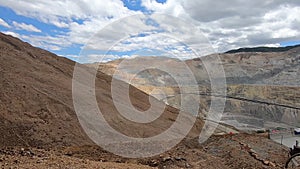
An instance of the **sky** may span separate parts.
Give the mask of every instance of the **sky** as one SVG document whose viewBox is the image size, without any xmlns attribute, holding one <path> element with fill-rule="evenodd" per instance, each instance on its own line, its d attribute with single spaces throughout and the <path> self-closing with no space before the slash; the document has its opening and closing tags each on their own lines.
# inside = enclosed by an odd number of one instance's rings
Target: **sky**
<svg viewBox="0 0 300 169">
<path fill-rule="evenodd" d="M 227 1 L 221 0 L 103 0 L 54 0 L 50 1 L 38 0 L 33 1 L 21 0 L 0 0 L 0 31 L 19 38 L 33 45 L 50 51 L 56 54 L 82 63 L 103 61 L 140 56 L 172 56 L 182 59 L 188 59 L 205 55 L 215 52 L 223 52 L 233 49 L 244 47 L 267 46 L 286 46 L 300 44 L 300 7 L 300 1 L 294 0 L 253 0 L 249 1 L 241 0 L 231 0 Z"/>
</svg>

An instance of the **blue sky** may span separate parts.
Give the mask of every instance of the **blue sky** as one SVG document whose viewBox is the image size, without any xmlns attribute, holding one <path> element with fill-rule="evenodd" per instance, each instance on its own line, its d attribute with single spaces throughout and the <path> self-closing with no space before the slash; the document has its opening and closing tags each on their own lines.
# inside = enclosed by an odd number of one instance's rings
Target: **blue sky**
<svg viewBox="0 0 300 169">
<path fill-rule="evenodd" d="M 145 7 L 141 6 L 141 2 L 142 4 L 141 0 L 134 1 L 128 0 L 122 0 L 122 1 L 127 8 L 131 10 L 139 11 L 148 12 L 148 11 Z"/>
<path fill-rule="evenodd" d="M 282 47 L 286 46 L 290 46 L 299 45 L 300 44 L 300 40 L 298 41 L 290 41 L 282 42 L 281 41 L 280 46 L 284 46 Z"/>
<path fill-rule="evenodd" d="M 262 7 L 257 7 L 257 3 L 261 3 L 261 1 L 257 0 L 241 3 L 237 0 L 233 0 L 231 5 L 220 1 L 211 2 L 207 0 L 200 1 L 194 0 L 187 1 L 181 0 L 114 0 L 110 1 L 102 0 L 95 1 L 91 0 L 85 1 L 64 1 L 56 0 L 48 2 L 38 0 L 33 2 L 12 0 L 10 1 L 0 0 L 0 31 L 17 37 L 32 44 L 33 45 L 80 62 L 92 62 L 97 61 L 102 58 L 101 55 L 109 55 L 102 61 L 106 61 L 126 57 L 130 57 L 134 55 L 167 55 L 171 53 L 183 56 L 183 59 L 189 59 L 191 50 L 174 41 L 176 38 L 188 44 L 192 44 L 203 36 L 205 36 L 216 52 L 223 52 L 234 48 L 260 46 L 286 46 L 300 44 L 300 18 L 300 3 L 293 1 L 279 1 L 262 4 Z M 92 46 L 90 42 L 97 33 L 110 25 L 116 25 L 111 29 L 107 29 L 109 36 L 106 35 L 100 38 L 103 42 L 98 51 L 94 53 L 81 51 L 87 46 Z M 191 32 L 188 28 L 181 25 L 176 26 L 176 20 L 171 18 L 168 20 L 157 17 L 157 18 L 150 16 L 157 13 L 165 14 L 182 19 L 193 25 L 197 30 Z M 130 36 L 120 41 L 119 44 L 114 46 L 111 51 L 103 50 L 106 42 L 109 44 L 121 32 L 138 32 L 137 36 Z M 149 15 L 148 19 L 141 18 L 137 18 L 133 21 L 128 18 L 128 22 L 119 21 L 121 18 L 142 14 Z M 254 10 L 246 12 L 245 7 Z M 89 55 L 82 55 L 82 53 L 89 53 Z M 168 40 L 168 37 L 173 37 L 173 39 Z M 123 24 L 115 24 L 116 21 Z M 169 28 L 173 26 L 174 30 Z M 169 34 L 167 38 L 166 33 Z"/>
</svg>

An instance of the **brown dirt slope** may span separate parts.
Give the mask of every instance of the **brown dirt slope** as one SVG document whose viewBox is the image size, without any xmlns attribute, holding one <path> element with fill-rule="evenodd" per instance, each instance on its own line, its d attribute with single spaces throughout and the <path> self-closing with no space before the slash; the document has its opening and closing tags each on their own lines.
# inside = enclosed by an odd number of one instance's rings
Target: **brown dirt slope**
<svg viewBox="0 0 300 169">
<path fill-rule="evenodd" d="M 0 139 L 0 145 L 16 145 L 39 146 L 52 145 L 77 144 L 89 142 L 78 123 L 73 109 L 71 97 L 71 85 L 72 73 L 74 62 L 64 58 L 60 57 L 41 49 L 35 48 L 30 45 L 10 36 L 0 34 L 0 70 L 1 74 L 0 79 L 0 132 L 2 136 Z"/>
<path fill-rule="evenodd" d="M 72 97 L 72 76 L 75 63 L 65 58 L 57 56 L 44 50 L 33 47 L 29 44 L 7 35 L 0 34 L 0 70 L 1 74 L 0 79 L 0 133 L 3 137 L 0 138 L 0 145 L 7 145 L 12 146 L 16 145 L 37 146 L 79 145 L 92 144 L 79 125 L 73 106 Z M 110 85 L 111 77 L 102 73 L 98 73 L 96 81 L 96 91 L 98 101 L 103 111 L 108 113 L 106 116 L 107 120 L 113 127 L 130 136 L 145 137 L 157 134 L 169 127 L 177 117 L 177 110 L 171 107 L 167 107 L 161 118 L 148 125 L 141 125 L 133 123 L 119 115 L 113 104 L 110 91 Z M 149 107 L 149 99 L 148 95 L 132 87 L 130 90 L 132 103 L 139 109 L 147 110 Z M 121 88 L 126 84 L 119 81 L 116 87 Z M 198 130 L 201 126 L 201 122 L 199 121 Z M 116 97 L 122 98 L 121 94 Z M 158 104 L 164 104 L 157 101 Z"/>
</svg>

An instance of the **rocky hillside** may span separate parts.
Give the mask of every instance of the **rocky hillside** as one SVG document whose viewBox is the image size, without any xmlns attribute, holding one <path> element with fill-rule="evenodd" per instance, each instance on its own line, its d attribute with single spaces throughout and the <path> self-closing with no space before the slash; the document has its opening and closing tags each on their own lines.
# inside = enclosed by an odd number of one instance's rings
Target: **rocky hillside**
<svg viewBox="0 0 300 169">
<path fill-rule="evenodd" d="M 269 128 L 281 126 L 287 128 L 300 125 L 300 111 L 299 92 L 300 76 L 299 72 L 300 60 L 300 46 L 286 48 L 276 48 L 275 52 L 270 52 L 273 48 L 263 52 L 253 52 L 241 50 L 214 55 L 206 56 L 206 58 L 219 57 L 225 72 L 227 84 L 227 96 L 218 96 L 218 97 L 227 99 L 225 108 L 223 122 L 232 125 L 243 130 Z M 180 92 L 174 79 L 171 75 L 157 69 L 149 69 L 136 74 L 132 73 L 137 64 L 152 63 L 154 66 L 162 62 L 168 63 L 171 71 L 179 73 L 181 68 L 175 67 L 180 60 L 168 58 L 142 57 L 127 60 L 127 66 L 122 66 L 119 70 L 118 65 L 123 62 L 120 60 L 110 62 L 90 65 L 98 68 L 98 70 L 112 75 L 116 72 L 123 72 L 123 77 L 128 78 L 134 77 L 130 82 L 140 89 L 158 98 L 175 107 L 181 106 L 176 104 L 180 101 Z M 194 74 L 199 86 L 190 86 L 190 81 L 186 80 L 181 83 L 185 88 L 185 92 L 194 93 L 200 92 L 201 98 L 201 109 L 199 112 L 204 114 L 209 111 L 209 107 L 211 98 L 210 87 L 210 81 L 204 65 L 201 58 L 194 59 L 185 61 L 185 63 Z M 160 94 L 163 93 L 152 89 L 158 89 L 165 92 L 167 96 Z"/>
<path fill-rule="evenodd" d="M 2 34 L 0 34 L 0 91 L 0 133 L 2 136 L 0 139 L 0 145 L 19 145 L 36 146 L 81 145 L 92 144 L 83 131 L 79 123 L 73 106 L 72 93 L 72 79 L 75 62 L 69 60 L 65 58 L 57 56 L 44 50 L 36 48 L 13 37 Z M 115 128 L 130 136 L 139 137 L 146 137 L 159 133 L 169 127 L 176 118 L 178 111 L 170 107 L 166 107 L 165 111 L 160 119 L 148 125 L 137 124 L 129 121 L 119 114 L 112 100 L 110 84 L 112 77 L 99 72 L 95 81 L 96 89 L 96 95 L 99 106 L 103 109 L 102 113 L 106 113 L 106 120 Z M 131 86 L 130 92 L 130 96 L 132 104 L 138 106 L 138 109 L 145 110 L 149 109 L 149 96 Z M 127 84 L 117 80 L 115 87 L 121 88 Z M 121 93 L 117 93 L 118 99 L 126 99 Z M 198 120 L 198 132 L 201 128 L 202 122 Z M 160 105 L 164 103 L 154 100 L 155 105 Z M 87 72 L 90 69 L 86 68 Z"/>
<path fill-rule="evenodd" d="M 228 54 L 219 54 L 223 66 L 225 71 L 227 84 L 227 103 L 226 103 L 224 120 L 228 123 L 241 128 L 255 127 L 262 128 L 270 128 L 280 126 L 290 128 L 284 124 L 295 126 L 300 126 L 300 120 L 299 115 L 300 111 L 299 92 L 300 76 L 299 72 L 300 60 L 300 47 L 297 46 L 284 52 L 247 52 Z M 197 69 L 197 65 L 203 65 L 200 59 L 185 61 L 190 65 L 192 70 L 197 74 L 204 71 Z"/>
<path fill-rule="evenodd" d="M 25 145 L 30 146 L 44 146 L 74 144 L 81 144 L 92 143 L 87 138 L 80 126 L 77 120 L 73 107 L 71 96 L 71 83 L 73 67 L 75 63 L 67 59 L 60 57 L 41 49 L 35 48 L 30 45 L 10 36 L 0 34 L 0 70 L 1 74 L 0 79 L 0 134 L 1 132 L 0 143 L 1 146 Z"/>
<path fill-rule="evenodd" d="M 300 47 L 295 47 L 285 52 L 246 52 L 227 54 L 229 53 L 222 54 L 218 54 L 222 62 L 222 65 L 225 71 L 228 84 L 252 84 L 290 86 L 299 86 L 300 82 L 299 79 L 300 75 L 298 69 L 299 71 L 300 59 Z M 201 69 L 202 62 L 200 58 L 189 60 L 185 62 L 191 67 L 191 68 L 195 74 L 203 74 L 204 68 Z M 202 76 L 202 80 L 198 78 L 199 82 L 206 79 L 208 77 Z M 206 57 L 215 57 L 213 55 Z"/>
</svg>

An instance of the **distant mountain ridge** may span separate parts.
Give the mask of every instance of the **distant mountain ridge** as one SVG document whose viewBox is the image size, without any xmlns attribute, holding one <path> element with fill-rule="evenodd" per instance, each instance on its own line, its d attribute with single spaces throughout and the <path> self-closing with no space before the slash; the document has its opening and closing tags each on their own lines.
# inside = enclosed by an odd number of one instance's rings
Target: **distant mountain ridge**
<svg viewBox="0 0 300 169">
<path fill-rule="evenodd" d="M 248 49 L 248 47 L 236 49 L 230 50 L 224 53 L 233 53 L 250 52 L 284 52 L 294 48 L 300 47 L 300 43 L 299 45 L 290 46 L 282 47 L 249 47 Z"/>
</svg>

